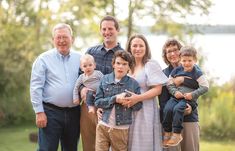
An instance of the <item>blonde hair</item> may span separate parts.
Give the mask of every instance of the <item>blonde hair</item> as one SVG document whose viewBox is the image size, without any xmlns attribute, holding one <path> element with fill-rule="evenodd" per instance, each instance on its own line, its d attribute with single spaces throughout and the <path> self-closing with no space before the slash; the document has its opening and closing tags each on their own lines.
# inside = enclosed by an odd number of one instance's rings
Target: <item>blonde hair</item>
<svg viewBox="0 0 235 151">
<path fill-rule="evenodd" d="M 93 56 L 89 54 L 84 54 L 80 59 L 80 64 L 82 64 L 82 61 L 89 60 L 95 64 L 95 61 Z"/>
</svg>

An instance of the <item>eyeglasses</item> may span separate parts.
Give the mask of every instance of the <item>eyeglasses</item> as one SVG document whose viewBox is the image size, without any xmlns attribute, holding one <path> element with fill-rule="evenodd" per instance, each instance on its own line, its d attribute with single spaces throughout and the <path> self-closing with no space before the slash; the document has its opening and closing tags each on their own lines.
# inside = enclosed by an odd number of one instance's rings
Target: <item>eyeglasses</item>
<svg viewBox="0 0 235 151">
<path fill-rule="evenodd" d="M 171 49 L 173 50 L 166 51 L 166 54 L 176 53 L 179 52 L 179 49 Z"/>
<path fill-rule="evenodd" d="M 57 41 L 62 40 L 68 40 L 70 38 L 66 36 L 55 36 L 55 38 Z"/>
</svg>

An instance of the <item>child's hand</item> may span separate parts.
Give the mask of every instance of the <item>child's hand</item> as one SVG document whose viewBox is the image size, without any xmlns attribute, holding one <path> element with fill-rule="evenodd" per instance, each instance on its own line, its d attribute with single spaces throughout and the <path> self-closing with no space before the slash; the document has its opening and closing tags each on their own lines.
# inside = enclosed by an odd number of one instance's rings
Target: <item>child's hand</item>
<svg viewBox="0 0 235 151">
<path fill-rule="evenodd" d="M 184 96 L 185 99 L 188 100 L 192 100 L 192 93 L 185 93 Z"/>
<path fill-rule="evenodd" d="M 80 103 L 80 100 L 78 99 L 74 100 L 73 99 L 73 103 L 77 105 L 81 104 Z"/>
<path fill-rule="evenodd" d="M 122 104 L 124 100 L 126 93 L 122 92 L 124 93 L 121 93 L 117 95 L 116 96 L 116 102 L 120 104 Z"/>
<path fill-rule="evenodd" d="M 184 97 L 184 96 L 180 91 L 176 91 L 174 95 L 177 99 L 185 98 Z"/>
</svg>

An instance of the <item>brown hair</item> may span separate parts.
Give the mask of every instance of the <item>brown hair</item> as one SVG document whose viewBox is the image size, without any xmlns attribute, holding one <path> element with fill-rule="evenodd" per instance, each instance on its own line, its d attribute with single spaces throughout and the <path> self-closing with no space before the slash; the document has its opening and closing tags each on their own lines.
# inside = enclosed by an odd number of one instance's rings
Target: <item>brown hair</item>
<svg viewBox="0 0 235 151">
<path fill-rule="evenodd" d="M 179 50 L 180 50 L 182 46 L 180 42 L 177 40 L 173 38 L 171 38 L 167 40 L 163 46 L 162 51 L 162 56 L 164 61 L 168 66 L 170 63 L 167 59 L 166 53 L 166 49 L 170 46 L 177 46 Z"/>
<path fill-rule="evenodd" d="M 180 51 L 180 57 L 183 56 L 188 56 L 193 57 L 196 61 L 197 59 L 197 52 L 195 48 L 191 46 L 185 46 L 181 48 Z"/>
<path fill-rule="evenodd" d="M 102 22 L 105 21 L 113 21 L 114 23 L 114 25 L 117 31 L 119 31 L 119 24 L 116 18 L 112 16 L 108 15 L 104 17 L 100 22 L 100 30 L 101 28 Z"/>
<path fill-rule="evenodd" d="M 129 52 L 121 50 L 119 50 L 115 52 L 112 60 L 112 64 L 114 64 L 117 58 L 119 57 L 128 62 L 129 66 L 131 70 L 134 68 L 134 58 Z"/>
<path fill-rule="evenodd" d="M 131 43 L 133 39 L 138 38 L 143 40 L 145 44 L 146 50 L 145 54 L 142 61 L 143 64 L 146 64 L 149 59 L 151 59 L 151 53 L 149 45 L 146 38 L 142 35 L 141 34 L 137 34 L 132 36 L 131 36 L 128 41 L 126 47 L 126 51 L 127 51 L 132 54 L 131 51 Z"/>
</svg>

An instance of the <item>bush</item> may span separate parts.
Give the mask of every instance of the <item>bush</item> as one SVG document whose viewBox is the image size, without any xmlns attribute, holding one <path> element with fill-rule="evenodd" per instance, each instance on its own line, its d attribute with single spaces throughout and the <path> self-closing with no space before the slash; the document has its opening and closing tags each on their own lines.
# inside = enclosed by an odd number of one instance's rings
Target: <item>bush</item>
<svg viewBox="0 0 235 151">
<path fill-rule="evenodd" d="M 199 106 L 199 111 L 200 119 L 201 131 L 202 137 L 210 139 L 212 138 L 215 139 L 233 139 L 235 136 L 235 124 L 234 126 L 235 120 L 235 109 L 234 96 L 232 92 L 228 92 L 220 92 L 220 93 L 217 98 L 212 98 L 209 105 L 207 102 L 209 101 L 201 100 L 200 99 Z"/>
</svg>

